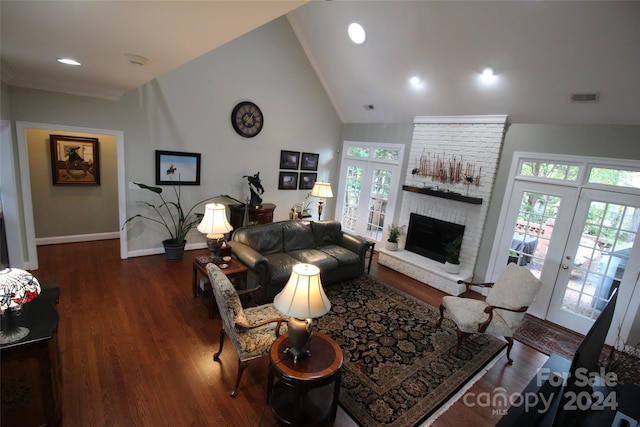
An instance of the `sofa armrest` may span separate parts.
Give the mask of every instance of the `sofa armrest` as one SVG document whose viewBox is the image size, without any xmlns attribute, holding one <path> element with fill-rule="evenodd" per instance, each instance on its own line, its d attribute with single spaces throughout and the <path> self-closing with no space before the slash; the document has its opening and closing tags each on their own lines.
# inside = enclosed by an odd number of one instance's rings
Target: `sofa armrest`
<svg viewBox="0 0 640 427">
<path fill-rule="evenodd" d="M 366 253 L 369 247 L 369 241 L 364 238 L 349 233 L 343 232 L 343 237 L 342 246 L 358 254 L 362 261 L 364 267 L 364 261 L 366 257 Z"/>
<path fill-rule="evenodd" d="M 269 262 L 266 257 L 259 252 L 249 246 L 239 242 L 232 241 L 227 243 L 231 248 L 233 255 L 250 269 L 258 274 L 259 280 L 258 285 L 264 286 L 269 283 L 271 274 Z"/>
</svg>

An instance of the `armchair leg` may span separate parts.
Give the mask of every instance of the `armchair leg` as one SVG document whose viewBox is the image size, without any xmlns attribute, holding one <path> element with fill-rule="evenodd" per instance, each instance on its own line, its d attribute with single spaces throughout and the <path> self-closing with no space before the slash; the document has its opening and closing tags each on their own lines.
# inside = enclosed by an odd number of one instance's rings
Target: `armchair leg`
<svg viewBox="0 0 640 427">
<path fill-rule="evenodd" d="M 236 382 L 233 389 L 230 393 L 231 398 L 232 397 L 236 397 L 241 378 L 245 368 L 247 367 L 248 363 L 249 362 L 242 362 L 239 358 L 238 365 L 238 371 L 237 375 Z"/>
<path fill-rule="evenodd" d="M 444 314 L 444 310 L 445 312 L 446 308 L 442 303 L 439 308 L 440 314 L 440 318 L 436 324 L 436 328 L 440 328 L 441 324 L 443 320 Z"/>
<path fill-rule="evenodd" d="M 219 342 L 219 348 L 218 352 L 213 355 L 214 362 L 219 360 L 220 353 L 221 354 L 223 349 L 224 339 L 225 333 L 223 328 L 221 328 Z"/>
<path fill-rule="evenodd" d="M 462 341 L 471 334 L 469 333 L 463 332 L 459 330 L 460 329 L 456 327 L 456 331 L 458 338 L 456 348 L 454 354 L 454 356 L 459 357 L 459 352 Z"/>
<path fill-rule="evenodd" d="M 505 340 L 506 338 L 508 344 L 507 347 L 507 351 L 506 355 L 508 360 L 508 364 L 510 365 L 514 362 L 513 361 L 510 357 L 510 352 L 513 346 L 513 341 L 512 337 L 505 337 Z"/>
</svg>

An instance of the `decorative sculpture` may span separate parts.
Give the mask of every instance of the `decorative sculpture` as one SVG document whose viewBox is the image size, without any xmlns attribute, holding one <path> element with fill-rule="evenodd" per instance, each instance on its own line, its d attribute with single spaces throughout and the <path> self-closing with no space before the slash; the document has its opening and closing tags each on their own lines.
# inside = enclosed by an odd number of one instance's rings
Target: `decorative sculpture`
<svg viewBox="0 0 640 427">
<path fill-rule="evenodd" d="M 261 181 L 259 177 L 260 172 L 258 172 L 252 176 L 243 176 L 243 178 L 247 178 L 251 194 L 251 198 L 249 202 L 250 206 L 256 208 L 260 208 L 262 204 L 262 199 L 259 195 L 264 193 L 264 189 L 261 184 Z"/>
</svg>

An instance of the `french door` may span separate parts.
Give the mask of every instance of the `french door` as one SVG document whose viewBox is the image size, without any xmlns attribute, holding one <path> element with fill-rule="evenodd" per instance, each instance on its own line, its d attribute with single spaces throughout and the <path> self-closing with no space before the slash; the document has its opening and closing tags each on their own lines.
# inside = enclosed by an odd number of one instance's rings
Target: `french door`
<svg viewBox="0 0 640 427">
<path fill-rule="evenodd" d="M 339 187 L 337 193 L 337 206 L 335 219 L 341 222 L 344 230 L 367 238 L 376 241 L 381 241 L 385 230 L 385 226 L 392 223 L 399 183 L 400 167 L 403 156 L 403 146 L 396 144 L 367 144 L 344 142 Z"/>
<path fill-rule="evenodd" d="M 623 166 L 602 167 L 596 164 L 581 163 L 570 157 L 564 165 L 546 160 L 520 159 L 502 220 L 503 226 L 498 240 L 493 277 L 498 277 L 508 262 L 514 262 L 530 270 L 543 284 L 538 296 L 529 309 L 529 313 L 583 334 L 589 330 L 614 289 L 618 289 L 618 302 L 613 322 L 628 332 L 632 324 L 624 315 L 631 309 L 631 316 L 636 312 L 640 290 L 640 254 L 638 232 L 640 225 L 640 193 L 636 190 L 640 182 L 640 170 Z M 616 182 L 609 182 L 613 172 L 620 172 Z"/>
<path fill-rule="evenodd" d="M 530 270 L 544 284 L 528 312 L 537 317 L 545 318 L 553 292 L 568 237 L 568 233 L 573 217 L 577 195 L 576 188 L 534 182 L 518 181 L 514 184 L 499 251 L 499 259 L 504 260 L 500 269 L 509 262 L 514 262 Z"/>
<path fill-rule="evenodd" d="M 640 222 L 640 197 L 626 194 L 599 190 L 583 189 L 569 233 L 566 249 L 563 254 L 558 276 L 547 316 L 548 320 L 584 334 L 588 331 L 600 313 L 614 289 L 618 289 L 621 295 L 630 295 L 633 287 L 637 271 L 633 271 L 630 261 L 640 259 L 638 247 L 638 229 Z"/>
</svg>

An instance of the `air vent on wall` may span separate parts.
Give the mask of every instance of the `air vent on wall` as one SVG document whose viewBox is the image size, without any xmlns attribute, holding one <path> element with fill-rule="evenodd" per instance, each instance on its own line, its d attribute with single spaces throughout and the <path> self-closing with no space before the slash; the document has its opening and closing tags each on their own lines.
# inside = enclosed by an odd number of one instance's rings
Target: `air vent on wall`
<svg viewBox="0 0 640 427">
<path fill-rule="evenodd" d="M 580 103 L 589 102 L 598 102 L 599 100 L 599 92 L 596 92 L 592 93 L 575 93 L 571 94 L 571 102 L 582 102 Z"/>
</svg>

